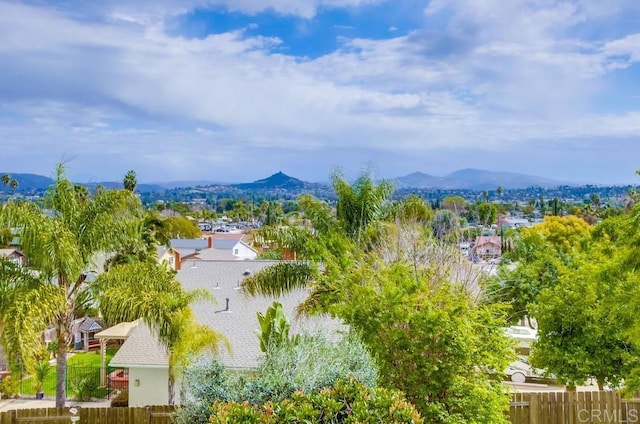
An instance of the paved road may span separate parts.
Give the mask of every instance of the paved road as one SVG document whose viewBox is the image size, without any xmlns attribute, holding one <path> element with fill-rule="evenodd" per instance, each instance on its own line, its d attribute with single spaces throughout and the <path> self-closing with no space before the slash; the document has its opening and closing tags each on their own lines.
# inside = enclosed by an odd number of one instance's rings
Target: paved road
<svg viewBox="0 0 640 424">
<path fill-rule="evenodd" d="M 55 400 L 51 399 L 38 400 L 32 399 L 2 399 L 0 402 L 0 412 L 17 409 L 44 408 L 55 407 Z M 75 406 L 84 407 L 89 407 L 93 408 L 98 407 L 110 407 L 110 400 L 103 400 L 92 402 L 76 402 L 72 400 L 68 400 L 66 403 L 67 407 Z"/>
</svg>

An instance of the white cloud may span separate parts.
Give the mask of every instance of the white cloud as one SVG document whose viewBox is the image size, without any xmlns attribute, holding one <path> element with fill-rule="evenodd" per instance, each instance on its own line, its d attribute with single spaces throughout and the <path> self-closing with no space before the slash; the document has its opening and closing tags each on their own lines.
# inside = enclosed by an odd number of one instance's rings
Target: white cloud
<svg viewBox="0 0 640 424">
<path fill-rule="evenodd" d="M 12 159 L 33 150 L 50 166 L 64 154 L 107 158 L 128 157 L 117 166 L 135 168 L 134 158 L 145 162 L 148 169 L 165 170 L 173 179 L 196 169 L 214 169 L 233 173 L 233 162 L 267 167 L 267 158 L 248 160 L 247 152 L 274 150 L 281 156 L 268 159 L 278 164 L 290 151 L 326 160 L 330 157 L 315 153 L 345 149 L 362 152 L 362 160 L 380 152 L 411 157 L 444 149 L 484 148 L 496 151 L 540 140 L 574 141 L 578 138 L 639 137 L 638 110 L 630 109 L 620 113 L 602 113 L 596 102 L 611 89 L 608 78 L 618 70 L 632 67 L 640 55 L 638 34 L 629 34 L 613 39 L 582 38 L 571 31 L 575 26 L 610 17 L 612 12 L 588 2 L 469 0 L 433 0 L 425 10 L 427 23 L 437 18 L 446 8 L 452 16 L 440 32 L 431 32 L 430 26 L 384 40 L 344 38 L 339 50 L 310 61 L 274 52 L 281 39 L 248 36 L 243 30 L 213 35 L 198 40 L 166 35 L 163 17 L 226 2 L 214 1 L 110 2 L 109 10 L 83 9 L 76 12 L 0 1 L 0 61 L 4 64 L 0 82 L 4 118 L 0 118 L 0 138 L 14 141 L 6 151 Z M 251 14 L 268 8 L 309 17 L 320 7 L 342 7 L 374 2 L 363 0 L 316 0 L 257 1 L 241 0 L 227 6 Z M 99 15 L 106 19 L 80 19 L 81 13 Z M 630 7 L 624 0 L 616 0 L 612 7 Z"/>
</svg>

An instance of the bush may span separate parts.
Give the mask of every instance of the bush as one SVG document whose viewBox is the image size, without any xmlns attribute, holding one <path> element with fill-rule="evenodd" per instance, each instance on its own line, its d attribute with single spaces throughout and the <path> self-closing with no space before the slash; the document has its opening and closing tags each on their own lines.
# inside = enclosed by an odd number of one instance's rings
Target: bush
<svg viewBox="0 0 640 424">
<path fill-rule="evenodd" d="M 245 402 L 256 405 L 268 402 L 279 402 L 291 396 L 297 391 L 308 393 L 316 393 L 325 388 L 333 387 L 338 381 L 346 379 L 352 376 L 367 387 L 375 387 L 377 379 L 377 367 L 362 343 L 356 337 L 345 337 L 334 343 L 321 336 L 308 336 L 299 337 L 297 344 L 284 344 L 280 346 L 270 346 L 255 372 L 250 375 L 232 375 L 225 371 L 224 367 L 210 356 L 201 357 L 184 371 L 182 407 L 178 412 L 178 424 L 207 423 L 212 410 L 213 402 Z"/>
<path fill-rule="evenodd" d="M 415 407 L 406 401 L 401 393 L 380 388 L 371 389 L 354 379 L 339 380 L 335 386 L 314 393 L 306 394 L 297 390 L 290 398 L 277 402 L 268 402 L 262 406 L 253 405 L 247 402 L 242 403 L 232 402 L 214 402 L 210 424 L 248 423 L 274 424 L 286 422 L 302 422 L 311 424 L 338 423 L 374 423 L 419 424 L 424 422 Z"/>
<path fill-rule="evenodd" d="M 77 401 L 86 401 L 91 399 L 94 393 L 98 391 L 99 387 L 98 383 L 94 377 L 89 375 L 87 376 L 79 376 L 70 381 L 70 390 Z"/>
<path fill-rule="evenodd" d="M 298 389 L 306 393 L 316 392 L 326 387 L 332 387 L 338 380 L 348 378 L 351 374 L 368 387 L 376 387 L 378 373 L 377 367 L 361 341 L 353 336 L 346 337 L 334 343 L 321 336 L 306 336 L 300 337 L 296 345 L 288 344 L 270 347 L 259 366 L 255 379 L 249 381 L 241 388 L 242 392 L 237 400 L 246 400 L 254 404 L 260 404 L 270 401 L 280 401 L 290 396 Z"/>
<path fill-rule="evenodd" d="M 2 395 L 2 397 L 6 397 L 8 398 L 13 397 L 17 397 L 20 392 L 20 379 L 12 375 L 8 375 L 0 380 L 0 392 Z"/>
<path fill-rule="evenodd" d="M 110 406 L 113 407 L 128 407 L 128 403 L 129 397 L 128 389 L 123 389 L 117 396 L 111 400 Z"/>
</svg>

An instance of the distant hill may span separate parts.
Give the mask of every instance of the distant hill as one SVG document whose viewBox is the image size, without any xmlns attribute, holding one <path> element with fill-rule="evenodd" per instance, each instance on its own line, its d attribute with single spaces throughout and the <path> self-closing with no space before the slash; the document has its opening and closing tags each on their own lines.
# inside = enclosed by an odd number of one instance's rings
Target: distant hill
<svg viewBox="0 0 640 424">
<path fill-rule="evenodd" d="M 489 190 L 495 190 L 499 185 L 506 189 L 521 189 L 531 187 L 554 187 L 568 183 L 541 177 L 509 172 L 498 172 L 475 169 L 462 169 L 449 174 L 443 177 L 438 177 L 418 172 L 401 177 L 392 180 L 396 188 L 448 189 Z"/>
<path fill-rule="evenodd" d="M 235 184 L 231 186 L 241 189 L 275 189 L 298 190 L 304 188 L 309 184 L 303 181 L 287 175 L 282 172 L 278 172 L 264 179 L 258 180 L 251 183 Z"/>
<path fill-rule="evenodd" d="M 54 182 L 51 178 L 39 175 L 26 173 L 20 173 L 20 174 L 4 172 L 0 172 L 0 175 L 7 174 L 18 182 L 18 191 L 38 190 L 42 190 L 47 188 Z M 6 187 L 7 191 L 11 188 Z"/>
<path fill-rule="evenodd" d="M 111 190 L 114 189 L 123 189 L 123 182 L 104 181 L 105 182 L 78 183 L 85 186 L 90 190 L 93 190 L 99 185 Z M 159 185 L 153 184 L 146 184 L 142 183 L 136 185 L 136 192 L 146 193 L 157 192 L 162 192 L 167 189 Z"/>
<path fill-rule="evenodd" d="M 414 173 L 401 177 L 391 180 L 394 184 L 395 188 L 433 188 L 437 186 L 442 183 L 443 178 L 434 176 L 420 172 L 414 172 Z"/>
</svg>

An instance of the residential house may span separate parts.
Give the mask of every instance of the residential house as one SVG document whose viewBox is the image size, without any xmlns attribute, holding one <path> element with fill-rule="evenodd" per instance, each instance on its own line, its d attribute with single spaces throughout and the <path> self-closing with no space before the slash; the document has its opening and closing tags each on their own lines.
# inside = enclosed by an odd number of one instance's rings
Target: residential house
<svg viewBox="0 0 640 424">
<path fill-rule="evenodd" d="M 14 248 L 7 248 L 5 249 L 0 249 L 0 257 L 3 257 L 16 264 L 22 266 L 26 265 L 26 259 L 24 255 L 18 249 Z"/>
<path fill-rule="evenodd" d="M 259 252 L 245 241 L 246 235 L 241 233 L 214 233 L 200 239 L 172 239 L 170 242 L 170 247 L 173 252 L 174 259 L 168 261 L 174 264 L 174 269 L 178 270 L 187 264 L 197 260 L 217 261 L 224 260 L 255 260 Z M 158 254 L 161 254 L 160 249 Z M 164 255 L 169 255 L 163 252 Z"/>
<path fill-rule="evenodd" d="M 246 234 L 238 233 L 215 233 L 212 237 L 212 249 L 220 251 L 225 251 L 229 253 L 235 258 L 241 260 L 255 260 L 259 252 L 246 242 Z M 206 252 L 201 252 L 200 258 L 204 260 L 211 259 L 206 257 Z"/>
<path fill-rule="evenodd" d="M 128 372 L 129 407 L 152 405 L 167 405 L 169 400 L 168 389 L 169 367 L 169 357 L 166 349 L 151 332 L 146 324 L 141 323 L 131 329 L 125 342 L 109 363 L 110 367 L 126 368 Z M 179 392 L 179 387 L 175 389 Z"/>
<path fill-rule="evenodd" d="M 195 260 L 191 265 L 182 267 L 177 273 L 177 277 L 186 290 L 207 288 L 215 297 L 219 304 L 199 303 L 192 307 L 198 321 L 223 334 L 231 343 L 231 352 L 227 352 L 221 347 L 220 359 L 228 368 L 236 370 L 250 370 L 255 368 L 262 353 L 256 333 L 260 328 L 257 318 L 258 311 L 264 313 L 275 300 L 280 301 L 291 320 L 291 332 L 295 334 L 305 331 L 332 334 L 346 327 L 340 323 L 327 317 L 296 318 L 296 308 L 307 296 L 306 290 L 298 290 L 279 297 L 247 296 L 241 289 L 240 285 L 245 278 L 258 272 L 266 267 L 277 264 L 277 261 L 255 261 L 247 260 L 209 261 Z M 150 334 L 142 329 L 135 329 L 109 365 L 129 368 L 129 406 L 136 406 L 155 404 L 166 404 L 168 397 L 167 391 L 168 361 L 157 349 L 163 350 L 157 343 L 152 346 Z"/>
<path fill-rule="evenodd" d="M 476 240 L 474 245 L 472 249 L 472 256 L 484 259 L 492 258 L 496 258 L 501 256 L 501 236 L 479 236 Z"/>
</svg>

